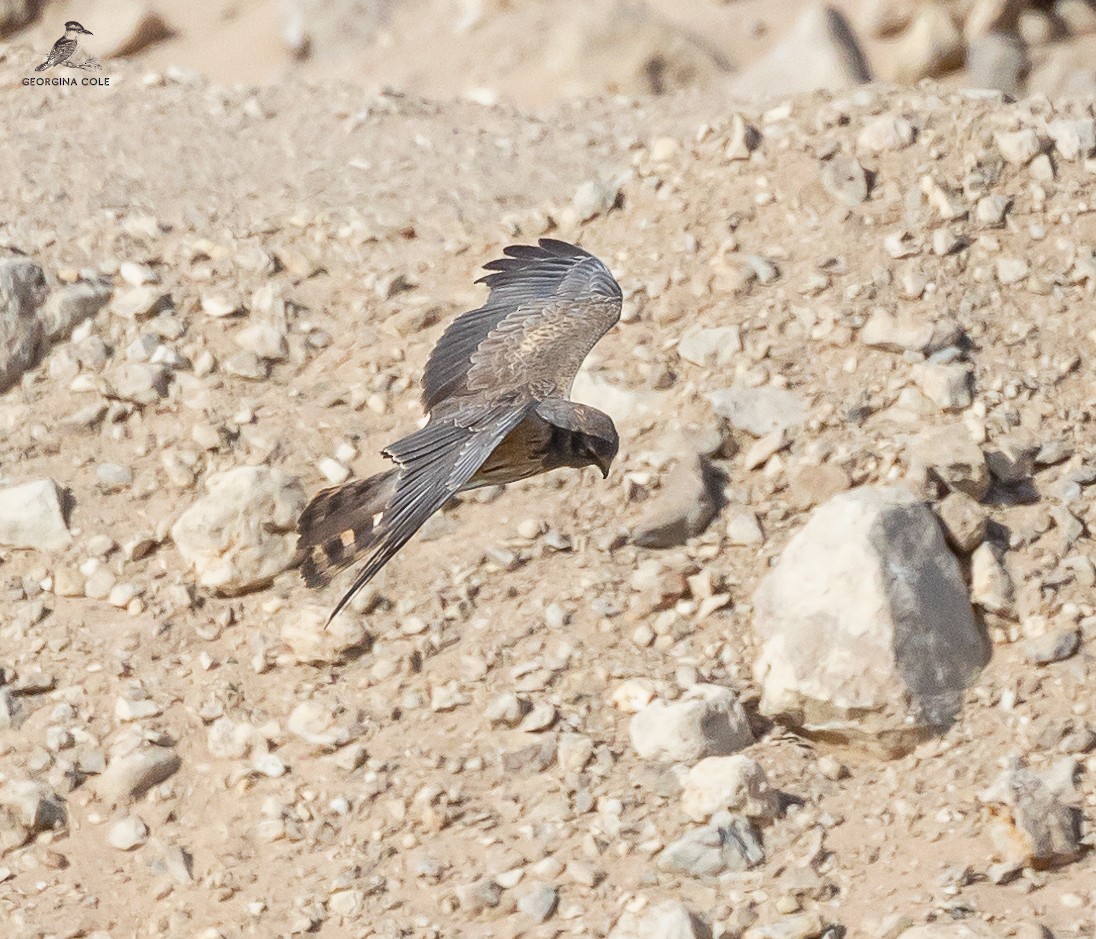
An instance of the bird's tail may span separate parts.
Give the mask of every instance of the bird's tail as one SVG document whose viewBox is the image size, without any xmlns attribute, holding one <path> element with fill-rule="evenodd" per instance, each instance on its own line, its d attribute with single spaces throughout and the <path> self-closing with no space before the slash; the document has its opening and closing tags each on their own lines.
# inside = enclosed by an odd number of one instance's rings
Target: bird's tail
<svg viewBox="0 0 1096 939">
<path fill-rule="evenodd" d="M 353 564 L 376 546 L 382 533 L 380 526 L 381 518 L 395 490 L 398 470 L 391 470 L 363 480 L 356 480 L 317 493 L 298 520 L 298 551 L 303 579 L 309 588 L 323 587 L 340 571 Z"/>
<path fill-rule="evenodd" d="M 35 68 L 35 71 L 38 72 L 45 70 L 50 66 L 48 61 L 41 64 Z"/>
</svg>

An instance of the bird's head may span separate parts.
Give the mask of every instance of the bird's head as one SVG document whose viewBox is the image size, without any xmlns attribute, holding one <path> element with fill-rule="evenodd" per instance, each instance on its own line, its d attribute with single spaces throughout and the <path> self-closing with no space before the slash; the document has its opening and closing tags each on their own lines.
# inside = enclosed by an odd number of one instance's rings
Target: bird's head
<svg viewBox="0 0 1096 939">
<path fill-rule="evenodd" d="M 78 21 L 68 21 L 65 25 L 66 32 L 89 35 L 93 35 L 90 30 L 85 29 Z"/>
<path fill-rule="evenodd" d="M 579 468 L 592 465 L 598 467 L 606 478 L 619 448 L 619 438 L 612 420 L 608 415 L 590 406 L 579 404 L 560 398 L 553 398 L 540 403 L 537 407 L 537 414 L 561 431 L 559 443 L 563 465 Z"/>
</svg>

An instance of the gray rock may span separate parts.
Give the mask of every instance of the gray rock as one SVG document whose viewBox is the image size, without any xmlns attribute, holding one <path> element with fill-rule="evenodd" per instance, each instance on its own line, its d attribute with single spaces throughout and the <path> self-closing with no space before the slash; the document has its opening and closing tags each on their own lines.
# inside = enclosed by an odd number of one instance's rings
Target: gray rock
<svg viewBox="0 0 1096 939">
<path fill-rule="evenodd" d="M 1024 79 L 1029 69 L 1029 62 L 1025 43 L 1016 33 L 994 30 L 974 38 L 967 48 L 967 84 L 972 87 L 994 89 L 1015 98 L 1021 93 Z"/>
<path fill-rule="evenodd" d="M 109 371 L 107 378 L 110 387 L 111 397 L 141 405 L 151 404 L 166 396 L 171 377 L 170 371 L 164 365 L 132 362 L 120 363 Z"/>
<path fill-rule="evenodd" d="M 970 406 L 972 402 L 971 386 L 973 377 L 973 369 L 968 363 L 954 363 L 940 364 L 932 362 L 917 363 L 912 370 L 912 376 L 922 393 L 936 404 L 942 411 L 955 411 L 962 410 Z"/>
<path fill-rule="evenodd" d="M 910 479 L 919 486 L 925 489 L 938 482 L 951 491 L 964 492 L 979 502 L 987 493 L 990 486 L 990 474 L 985 457 L 962 424 L 952 424 L 924 432 L 909 442 L 907 452 Z"/>
<path fill-rule="evenodd" d="M 1036 665 L 1043 665 L 1050 664 L 1068 659 L 1078 651 L 1080 644 L 1080 637 L 1077 629 L 1066 629 L 1026 640 L 1023 645 L 1023 652 L 1028 661 Z"/>
<path fill-rule="evenodd" d="M 1082 851 L 1080 838 L 1081 812 L 1070 803 L 1076 801 L 1073 785 L 1075 763 L 1072 758 L 1065 758 L 1049 770 L 1039 773 L 1016 762 L 998 776 L 994 782 L 981 796 L 982 801 L 991 807 L 989 834 L 999 856 L 1006 862 L 1029 865 L 1042 868 L 1061 866 L 1077 859 Z"/>
<path fill-rule="evenodd" d="M 994 441 L 994 445 L 987 450 L 985 457 L 990 473 L 1000 483 L 1006 486 L 1012 486 L 1026 482 L 1031 476 L 1034 470 L 1036 456 L 1040 447 L 1028 440 L 1018 437 L 1002 437 Z"/>
<path fill-rule="evenodd" d="M 731 754 L 751 744 L 754 739 L 746 714 L 733 692 L 725 687 L 702 683 L 690 687 L 679 700 L 668 702 L 657 698 L 633 716 L 629 729 L 631 743 L 640 757 L 668 762 L 690 762 L 710 756 Z"/>
<path fill-rule="evenodd" d="M 55 551 L 64 548 L 72 541 L 65 519 L 63 491 L 52 479 L 41 479 L 15 486 L 0 489 L 0 543 L 11 547 L 44 551 Z"/>
<path fill-rule="evenodd" d="M 871 153 L 878 153 L 903 149 L 911 145 L 916 135 L 913 125 L 903 117 L 889 113 L 875 118 L 863 127 L 857 139 L 858 147 Z"/>
<path fill-rule="evenodd" d="M 672 900 L 663 902 L 639 913 L 624 912 L 606 939 L 711 939 L 712 933 L 706 924 L 695 915 L 681 902 Z"/>
<path fill-rule="evenodd" d="M 547 921 L 556 910 L 559 900 L 558 891 L 553 886 L 546 884 L 534 884 L 516 900 L 518 910 L 528 916 L 535 922 L 539 923 Z"/>
<path fill-rule="evenodd" d="M 38 309 L 46 297 L 47 289 L 43 271 L 38 265 L 22 257 L 0 257 L 0 393 L 18 382 L 23 374 L 37 363 L 42 353 L 45 341 L 43 326 L 38 316 Z"/>
<path fill-rule="evenodd" d="M 848 206 L 856 206 L 867 200 L 869 193 L 869 179 L 864 169 L 854 157 L 840 153 L 823 163 L 820 175 L 823 186 L 830 195 L 839 202 Z"/>
<path fill-rule="evenodd" d="M 757 833 L 747 818 L 723 812 L 718 814 L 711 824 L 692 829 L 664 849 L 658 857 L 658 866 L 661 871 L 684 874 L 694 877 L 715 877 L 727 871 L 745 871 L 764 862 L 764 851 Z"/>
<path fill-rule="evenodd" d="M 754 388 L 736 386 L 711 392 L 707 396 L 716 414 L 725 420 L 734 428 L 761 437 L 778 430 L 789 431 L 802 425 L 806 419 L 808 410 L 807 405 L 799 395 L 786 389 L 770 386 Z"/>
<path fill-rule="evenodd" d="M 172 776 L 181 767 L 181 760 L 175 749 L 155 746 L 142 746 L 125 752 L 113 753 L 104 772 L 98 777 L 96 787 L 99 795 L 108 804 L 122 804 L 138 798 L 151 788 Z"/>
<path fill-rule="evenodd" d="M 666 548 L 680 545 L 704 531 L 718 512 L 721 486 L 718 474 L 706 458 L 697 454 L 691 454 L 683 457 L 669 473 L 659 494 L 646 509 L 633 534 L 633 541 L 640 546 L 652 548 Z"/>
<path fill-rule="evenodd" d="M 129 487 L 133 481 L 133 472 L 131 468 L 120 464 L 107 462 L 99 464 L 96 468 L 96 478 L 98 487 L 105 492 L 115 492 Z"/>
<path fill-rule="evenodd" d="M 754 671 L 762 688 L 761 711 L 794 726 L 890 752 L 902 752 L 934 729 L 948 724 L 958 712 L 964 689 L 984 665 L 988 652 L 975 622 L 964 581 L 931 511 L 900 487 L 863 487 L 838 495 L 816 510 L 790 542 L 755 594 L 754 624 L 762 647 Z"/>
<path fill-rule="evenodd" d="M 781 917 L 777 920 L 751 926 L 742 933 L 742 939 L 820 939 L 824 934 L 825 924 L 820 914 L 814 911 L 805 911 Z"/>
<path fill-rule="evenodd" d="M 239 593 L 267 583 L 290 564 L 294 556 L 296 520 L 304 505 L 304 495 L 297 480 L 265 466 L 236 467 L 213 475 L 206 482 L 206 494 L 183 513 L 172 528 L 172 537 L 180 553 L 194 571 L 201 585 L 227 595 Z"/>
<path fill-rule="evenodd" d="M 819 90 L 838 90 L 871 80 L 871 73 L 857 37 L 846 17 L 831 6 L 813 2 L 777 43 L 760 59 L 735 76 L 730 88 L 736 96 L 764 100 Z"/>
</svg>

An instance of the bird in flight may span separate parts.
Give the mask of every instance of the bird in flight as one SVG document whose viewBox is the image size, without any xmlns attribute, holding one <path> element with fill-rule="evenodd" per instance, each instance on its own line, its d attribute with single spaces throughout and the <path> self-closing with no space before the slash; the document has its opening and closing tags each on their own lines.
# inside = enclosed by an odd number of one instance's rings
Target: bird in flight
<svg viewBox="0 0 1096 939">
<path fill-rule="evenodd" d="M 554 239 L 540 239 L 537 246 L 517 245 L 504 248 L 505 257 L 484 265 L 489 294 L 483 306 L 459 316 L 446 330 L 429 357 L 422 381 L 422 403 L 430 418 L 425 426 L 382 451 L 396 466 L 377 475 L 321 491 L 304 510 L 298 522 L 298 549 L 303 579 L 311 589 L 326 585 L 333 575 L 369 554 L 366 562 L 329 617 L 333 619 L 433 514 L 458 492 L 487 485 L 501 485 L 564 467 L 597 466 L 606 477 L 618 449 L 618 434 L 610 417 L 597 409 L 568 400 L 576 372 L 594 345 L 620 318 L 622 290 L 604 263 L 582 248 Z"/>
<path fill-rule="evenodd" d="M 54 45 L 45 62 L 35 68 L 35 71 L 41 71 L 67 62 L 76 50 L 78 42 L 77 35 L 93 35 L 90 31 L 84 28 L 78 21 L 68 21 L 65 25 L 65 33 Z"/>
</svg>

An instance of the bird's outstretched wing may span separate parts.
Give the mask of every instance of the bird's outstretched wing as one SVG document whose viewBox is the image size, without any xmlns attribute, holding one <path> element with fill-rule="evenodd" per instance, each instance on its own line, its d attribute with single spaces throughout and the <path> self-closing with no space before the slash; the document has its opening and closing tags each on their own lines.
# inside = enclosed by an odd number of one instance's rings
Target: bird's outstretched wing
<svg viewBox="0 0 1096 939">
<path fill-rule="evenodd" d="M 385 449 L 384 453 L 397 464 L 397 475 L 387 503 L 369 533 L 371 554 L 350 588 L 335 607 L 330 618 L 334 618 L 404 545 L 424 523 L 467 483 L 511 430 L 519 424 L 532 406 L 532 401 L 512 397 L 506 401 L 494 404 L 469 403 L 446 408 L 444 416 L 436 416 L 426 426 Z"/>
<path fill-rule="evenodd" d="M 503 249 L 506 257 L 486 264 L 485 269 L 493 272 L 479 279 L 491 289 L 485 305 L 460 316 L 449 326 L 430 355 L 423 378 L 423 406 L 429 411 L 449 397 L 524 388 L 536 389 L 542 394 L 567 394 L 579 366 L 601 336 L 619 320 L 622 298 L 619 286 L 604 263 L 578 246 L 550 239 L 540 239 L 538 246 L 515 245 Z"/>
</svg>

